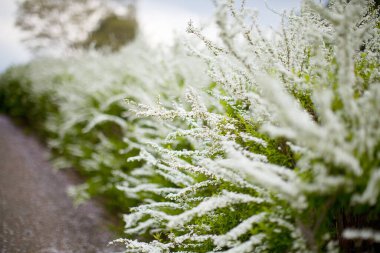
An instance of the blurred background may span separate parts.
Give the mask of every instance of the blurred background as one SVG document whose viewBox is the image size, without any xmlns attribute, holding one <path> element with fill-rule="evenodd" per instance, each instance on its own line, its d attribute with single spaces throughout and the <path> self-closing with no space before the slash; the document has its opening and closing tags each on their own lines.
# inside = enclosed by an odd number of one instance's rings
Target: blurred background
<svg viewBox="0 0 380 253">
<path fill-rule="evenodd" d="M 211 0 L 78 0 L 2 0 L 0 4 L 0 72 L 4 71 L 9 66 L 26 62 L 36 55 L 56 55 L 72 49 L 105 48 L 112 51 L 116 51 L 123 45 L 132 41 L 139 34 L 143 34 L 145 39 L 154 44 L 171 44 L 175 35 L 184 33 L 190 18 L 196 25 L 211 23 L 214 6 Z M 259 21 L 264 27 L 277 27 L 280 23 L 281 17 L 277 14 L 286 10 L 299 9 L 300 0 L 248 0 L 247 5 L 255 8 L 260 12 Z"/>
</svg>

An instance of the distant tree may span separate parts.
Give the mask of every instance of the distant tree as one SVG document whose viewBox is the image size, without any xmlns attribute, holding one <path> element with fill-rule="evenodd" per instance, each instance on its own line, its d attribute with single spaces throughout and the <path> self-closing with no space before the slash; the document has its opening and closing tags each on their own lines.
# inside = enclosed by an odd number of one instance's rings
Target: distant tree
<svg viewBox="0 0 380 253">
<path fill-rule="evenodd" d="M 89 34 L 88 38 L 82 43 L 80 45 L 84 47 L 90 47 L 92 46 L 98 49 L 106 47 L 112 50 L 112 51 L 116 51 L 122 46 L 133 40 L 136 36 L 138 25 L 136 18 L 136 9 L 135 4 L 131 4 L 128 6 L 128 10 L 127 14 L 122 16 L 113 14 L 106 17 L 102 19 L 97 28 Z"/>
<path fill-rule="evenodd" d="M 85 47 L 93 44 L 97 47 L 103 47 L 108 43 L 113 50 L 119 48 L 115 45 L 125 44 L 129 40 L 133 39 L 136 32 L 137 26 L 135 15 L 131 18 L 117 16 L 116 13 L 123 12 L 129 14 L 134 14 L 130 11 L 127 11 L 127 6 L 111 0 L 24 0 L 19 3 L 16 24 L 19 28 L 25 32 L 26 36 L 24 40 L 27 46 L 34 52 L 38 52 L 44 49 L 53 48 L 58 48 L 63 49 L 80 46 Z M 135 6 L 128 8 L 135 10 Z M 120 35 L 124 32 L 129 35 Z"/>
</svg>

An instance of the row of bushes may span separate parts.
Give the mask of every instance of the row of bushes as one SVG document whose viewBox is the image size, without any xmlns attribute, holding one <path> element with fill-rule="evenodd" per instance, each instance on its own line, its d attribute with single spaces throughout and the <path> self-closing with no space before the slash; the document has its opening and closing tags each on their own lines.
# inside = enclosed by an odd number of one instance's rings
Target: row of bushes
<svg viewBox="0 0 380 253">
<path fill-rule="evenodd" d="M 119 182 L 124 179 L 117 173 L 128 173 L 133 169 L 141 166 L 142 162 L 127 162 L 127 158 L 138 153 L 141 138 L 152 139 L 165 135 L 167 131 L 154 132 L 152 127 L 158 127 L 158 123 L 148 119 L 138 119 L 127 111 L 131 108 L 126 101 L 144 103 L 152 103 L 158 94 L 172 101 L 179 100 L 186 81 L 202 84 L 209 82 L 206 75 L 200 76 L 201 68 L 193 68 L 189 71 L 190 66 L 201 66 L 203 62 L 186 56 L 182 49 L 174 47 L 166 52 L 158 53 L 155 48 L 149 48 L 141 39 L 116 54 L 104 54 L 100 52 L 74 52 L 64 58 L 43 58 L 34 60 L 26 65 L 12 67 L 1 75 L 0 98 L 2 111 L 20 121 L 40 135 L 52 151 L 52 160 L 56 168 L 74 167 L 82 174 L 88 178 L 88 183 L 77 189 L 78 201 L 87 196 L 96 195 L 111 196 L 105 200 L 119 212 L 127 212 L 129 206 L 135 206 L 136 202 L 125 199 L 124 194 L 117 190 L 115 182 Z"/>
<path fill-rule="evenodd" d="M 268 35 L 259 28 L 256 11 L 230 0 L 218 2 L 215 17 L 220 36 L 214 40 L 207 39 L 199 29 L 189 22 L 188 33 L 198 40 L 189 40 L 185 47 L 179 43 L 170 48 L 152 48 L 139 40 L 116 54 L 105 55 L 98 52 L 85 52 L 59 59 L 45 58 L 8 69 L 0 78 L 0 108 L 10 115 L 24 119 L 43 136 L 52 151 L 54 164 L 59 168 L 75 167 L 88 179 L 87 183 L 70 191 L 79 202 L 95 194 L 105 197 L 109 206 L 124 214 L 125 238 L 115 242 L 124 243 L 128 252 L 322 252 L 377 251 L 380 240 L 379 200 L 380 188 L 380 130 L 379 15 L 372 2 L 364 0 L 331 1 L 326 9 L 311 0 L 304 1 L 300 13 L 284 13 L 281 29 Z"/>
</svg>

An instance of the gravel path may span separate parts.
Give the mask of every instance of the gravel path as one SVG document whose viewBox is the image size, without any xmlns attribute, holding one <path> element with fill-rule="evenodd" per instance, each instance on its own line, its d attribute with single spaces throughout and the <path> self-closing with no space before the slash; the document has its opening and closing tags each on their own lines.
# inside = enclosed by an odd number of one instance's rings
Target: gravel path
<svg viewBox="0 0 380 253">
<path fill-rule="evenodd" d="M 23 130 L 13 125 L 8 118 L 0 115 L 0 253 L 76 253 L 109 252 L 117 249 L 110 249 L 106 244 L 116 237 L 108 229 L 113 220 L 97 202 L 92 201 L 75 208 L 66 193 L 67 186 L 78 182 L 78 178 L 73 172 L 61 171 L 54 171 L 47 160 L 48 152 L 35 138 L 25 135 Z"/>
</svg>

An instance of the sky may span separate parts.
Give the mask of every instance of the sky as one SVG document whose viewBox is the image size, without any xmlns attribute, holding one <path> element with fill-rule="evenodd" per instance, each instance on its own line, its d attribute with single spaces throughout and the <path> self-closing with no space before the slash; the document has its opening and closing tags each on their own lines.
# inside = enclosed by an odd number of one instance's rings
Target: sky
<svg viewBox="0 0 380 253">
<path fill-rule="evenodd" d="M 22 63 L 28 61 L 31 57 L 27 49 L 22 45 L 21 40 L 21 33 L 14 27 L 16 9 L 15 0 L 1 0 L 0 5 L 0 72 L 12 64 Z"/>
<path fill-rule="evenodd" d="M 196 24 L 210 21 L 214 10 L 211 0 L 138 0 L 138 16 L 139 26 L 143 33 L 148 36 L 150 41 L 154 43 L 168 43 L 172 40 L 174 30 L 179 33 L 184 32 L 190 19 Z M 21 42 L 23 36 L 19 30 L 14 26 L 16 9 L 16 0 L 1 0 L 0 5 L 0 72 L 2 72 L 11 65 L 23 63 L 28 61 L 33 57 Z M 262 25 L 275 27 L 279 25 L 280 21 L 280 17 L 268 9 L 265 5 L 265 0 L 247 0 L 247 5 L 258 9 L 260 14 L 259 21 Z M 268 6 L 278 12 L 293 9 L 299 7 L 300 0 L 266 0 Z"/>
</svg>

